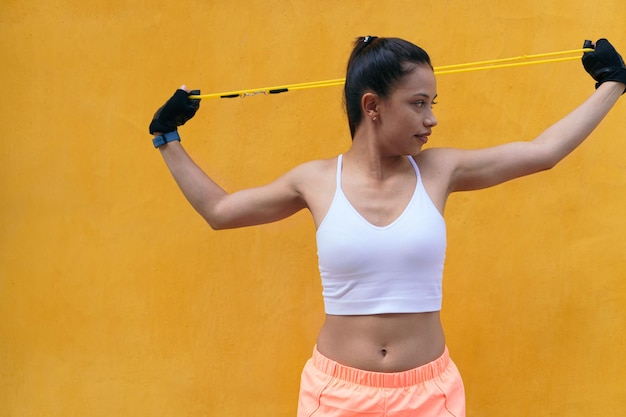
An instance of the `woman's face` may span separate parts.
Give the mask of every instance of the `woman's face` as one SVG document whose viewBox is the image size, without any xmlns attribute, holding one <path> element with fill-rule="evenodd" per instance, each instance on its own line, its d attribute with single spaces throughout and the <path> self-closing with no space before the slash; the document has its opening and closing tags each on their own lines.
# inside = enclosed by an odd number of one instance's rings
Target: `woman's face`
<svg viewBox="0 0 626 417">
<path fill-rule="evenodd" d="M 437 95 L 436 90 L 436 79 L 433 71 L 428 65 L 417 65 L 412 72 L 403 77 L 388 98 L 384 99 L 380 102 L 379 113 L 381 142 L 391 153 L 416 155 L 427 142 L 433 127 L 438 124 L 432 110 Z"/>
</svg>

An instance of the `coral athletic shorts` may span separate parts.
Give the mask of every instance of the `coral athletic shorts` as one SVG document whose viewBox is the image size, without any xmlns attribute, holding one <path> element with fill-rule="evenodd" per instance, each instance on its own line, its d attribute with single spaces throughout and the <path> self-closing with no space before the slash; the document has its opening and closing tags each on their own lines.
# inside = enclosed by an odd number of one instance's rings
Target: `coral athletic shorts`
<svg viewBox="0 0 626 417">
<path fill-rule="evenodd" d="M 326 417 L 385 416 L 402 417 L 406 416 L 449 417 L 465 417 L 465 397 L 463 384 L 457 366 L 451 361 L 447 347 L 442 356 L 432 362 L 408 371 L 393 373 L 370 372 L 344 366 L 325 357 L 315 349 L 312 358 L 306 363 L 302 375 L 297 417 Z"/>
</svg>

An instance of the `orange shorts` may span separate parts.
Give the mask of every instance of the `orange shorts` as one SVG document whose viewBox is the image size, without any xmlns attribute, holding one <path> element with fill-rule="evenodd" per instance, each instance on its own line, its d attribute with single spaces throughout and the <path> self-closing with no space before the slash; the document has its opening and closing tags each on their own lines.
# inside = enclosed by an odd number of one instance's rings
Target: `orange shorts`
<svg viewBox="0 0 626 417">
<path fill-rule="evenodd" d="M 465 395 L 461 377 L 446 348 L 442 356 L 430 363 L 408 371 L 393 373 L 370 372 L 344 366 L 325 357 L 315 349 L 312 358 L 306 363 L 302 375 L 297 417 L 305 417 L 392 416 L 465 417 Z"/>
</svg>

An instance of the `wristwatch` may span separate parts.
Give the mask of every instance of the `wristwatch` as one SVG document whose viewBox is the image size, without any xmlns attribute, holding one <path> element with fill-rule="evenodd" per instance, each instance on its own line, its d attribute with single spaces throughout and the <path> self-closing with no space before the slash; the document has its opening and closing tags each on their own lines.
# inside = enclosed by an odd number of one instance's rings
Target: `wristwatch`
<svg viewBox="0 0 626 417">
<path fill-rule="evenodd" d="M 176 140 L 180 142 L 182 140 L 181 139 L 177 131 L 172 131 L 156 137 L 153 140 L 154 147 L 157 148 L 165 144 Z"/>
</svg>

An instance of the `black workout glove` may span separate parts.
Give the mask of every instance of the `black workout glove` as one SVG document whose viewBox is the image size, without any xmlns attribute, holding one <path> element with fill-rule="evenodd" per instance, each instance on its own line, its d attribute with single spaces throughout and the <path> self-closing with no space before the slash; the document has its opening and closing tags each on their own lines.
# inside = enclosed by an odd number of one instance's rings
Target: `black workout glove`
<svg viewBox="0 0 626 417">
<path fill-rule="evenodd" d="M 166 133 L 177 130 L 177 127 L 184 124 L 195 115 L 199 107 L 200 99 L 189 99 L 189 95 L 196 95 L 200 94 L 200 90 L 193 90 L 189 93 L 182 89 L 178 89 L 170 99 L 160 108 L 155 113 L 152 121 L 149 126 L 149 130 L 150 134 L 154 134 L 155 132 Z"/>
<path fill-rule="evenodd" d="M 616 81 L 626 84 L 626 68 L 623 59 L 611 44 L 605 38 L 597 40 L 594 52 L 587 52 L 583 54 L 582 60 L 585 70 L 597 81 L 596 88 L 606 81 Z M 585 46 L 587 48 L 590 42 L 586 41 Z"/>
</svg>

